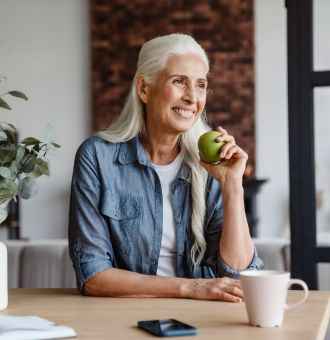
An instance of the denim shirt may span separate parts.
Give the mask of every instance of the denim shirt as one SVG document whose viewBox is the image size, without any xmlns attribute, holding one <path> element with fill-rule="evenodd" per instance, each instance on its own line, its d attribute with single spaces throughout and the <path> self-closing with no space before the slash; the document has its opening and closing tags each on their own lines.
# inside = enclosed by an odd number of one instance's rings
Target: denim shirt
<svg viewBox="0 0 330 340">
<path fill-rule="evenodd" d="M 163 199 L 160 181 L 156 172 L 152 167 L 151 162 L 138 137 L 123 143 L 109 143 L 96 135 L 86 140 L 79 148 L 76 155 L 72 179 L 69 226 L 69 250 L 76 274 L 78 286 L 82 293 L 85 282 L 97 273 L 113 267 L 150 275 L 156 275 L 161 244 L 162 228 Z M 176 229 L 176 277 L 207 278 L 226 276 L 237 278 L 240 274 L 219 258 L 219 242 L 223 220 L 223 210 L 222 197 L 219 182 L 208 176 L 206 195 L 206 213 L 204 227 L 204 234 L 208 249 L 200 266 L 193 266 L 190 253 L 193 242 L 191 227 L 192 204 L 191 199 L 191 172 L 189 167 L 184 161 L 170 188 L 171 201 Z M 255 251 L 248 269 L 259 269 L 262 264 Z"/>
</svg>

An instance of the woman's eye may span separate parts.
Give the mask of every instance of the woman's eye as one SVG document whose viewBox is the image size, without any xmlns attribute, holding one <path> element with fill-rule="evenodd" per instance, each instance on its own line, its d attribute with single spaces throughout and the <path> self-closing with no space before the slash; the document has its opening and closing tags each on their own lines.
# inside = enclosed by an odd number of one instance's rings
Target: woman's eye
<svg viewBox="0 0 330 340">
<path fill-rule="evenodd" d="M 177 84 L 183 85 L 184 84 L 184 80 L 182 79 L 176 79 L 175 78 L 174 83 Z"/>
</svg>

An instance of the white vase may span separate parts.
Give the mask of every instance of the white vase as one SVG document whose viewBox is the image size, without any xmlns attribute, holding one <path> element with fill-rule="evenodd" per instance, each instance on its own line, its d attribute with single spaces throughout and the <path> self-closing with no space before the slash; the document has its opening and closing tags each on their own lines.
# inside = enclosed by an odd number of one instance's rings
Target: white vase
<svg viewBox="0 0 330 340">
<path fill-rule="evenodd" d="M 8 275 L 7 256 L 7 248 L 5 244 L 1 242 L 0 243 L 0 311 L 6 309 L 8 305 Z"/>
<path fill-rule="evenodd" d="M 8 205 L 10 201 L 11 200 L 9 200 L 5 201 L 6 202 L 0 204 L 0 225 L 5 219 L 6 221 L 6 219 L 8 215 Z"/>
</svg>

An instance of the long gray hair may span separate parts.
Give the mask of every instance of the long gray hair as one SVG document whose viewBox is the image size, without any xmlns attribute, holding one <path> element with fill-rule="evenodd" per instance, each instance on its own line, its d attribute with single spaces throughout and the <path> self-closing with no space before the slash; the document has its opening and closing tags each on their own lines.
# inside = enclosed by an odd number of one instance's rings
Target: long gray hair
<svg viewBox="0 0 330 340">
<path fill-rule="evenodd" d="M 125 142 L 133 138 L 145 130 L 144 109 L 142 102 L 139 97 L 136 90 L 136 82 L 138 77 L 142 75 L 146 83 L 152 83 L 160 71 L 164 68 L 169 57 L 173 55 L 192 53 L 199 55 L 205 63 L 209 70 L 209 63 L 208 58 L 204 50 L 190 35 L 176 33 L 155 38 L 144 43 L 139 53 L 136 73 L 133 80 L 129 94 L 123 109 L 118 117 L 106 130 L 98 132 L 97 135 L 112 143 Z M 200 264 L 206 250 L 206 243 L 204 235 L 204 221 L 206 208 L 205 201 L 205 195 L 207 176 L 207 172 L 199 163 L 199 154 L 197 144 L 198 137 L 209 129 L 206 123 L 205 113 L 199 113 L 199 116 L 192 128 L 182 134 L 180 141 L 184 154 L 184 160 L 191 170 L 192 180 L 192 224 L 191 226 L 194 237 L 194 243 L 191 250 L 191 254 L 192 262 L 196 265 Z"/>
</svg>

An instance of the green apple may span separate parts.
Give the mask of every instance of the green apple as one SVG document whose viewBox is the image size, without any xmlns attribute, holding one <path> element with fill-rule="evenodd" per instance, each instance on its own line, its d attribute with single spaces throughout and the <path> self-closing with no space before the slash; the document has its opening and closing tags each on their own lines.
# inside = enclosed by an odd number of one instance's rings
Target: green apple
<svg viewBox="0 0 330 340">
<path fill-rule="evenodd" d="M 215 141 L 217 137 L 221 136 L 221 133 L 218 131 L 208 131 L 199 137 L 198 144 L 199 151 L 201 159 L 205 162 L 210 163 L 217 164 L 220 160 L 220 150 L 225 143 L 227 143 L 223 141 L 219 142 Z"/>
</svg>

